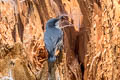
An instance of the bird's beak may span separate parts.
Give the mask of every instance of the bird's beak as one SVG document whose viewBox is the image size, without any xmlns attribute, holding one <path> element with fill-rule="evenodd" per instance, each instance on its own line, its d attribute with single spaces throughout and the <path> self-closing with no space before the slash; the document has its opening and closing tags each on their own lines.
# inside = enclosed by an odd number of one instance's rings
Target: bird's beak
<svg viewBox="0 0 120 80">
<path fill-rule="evenodd" d="M 60 20 L 64 18 L 64 16 L 60 16 L 58 19 Z"/>
</svg>

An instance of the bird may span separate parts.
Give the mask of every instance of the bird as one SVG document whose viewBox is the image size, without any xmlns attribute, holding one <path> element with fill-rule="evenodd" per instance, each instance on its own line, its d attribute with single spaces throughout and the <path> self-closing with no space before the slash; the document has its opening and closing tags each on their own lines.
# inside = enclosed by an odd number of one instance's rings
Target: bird
<svg viewBox="0 0 120 80">
<path fill-rule="evenodd" d="M 60 29 L 59 21 L 63 18 L 61 17 L 57 18 L 53 18 L 48 20 L 46 24 L 46 31 L 44 33 L 44 38 L 45 48 L 47 49 L 48 55 L 48 61 L 51 62 L 55 62 L 56 61 L 56 57 L 55 54 L 57 50 L 60 50 L 61 51 L 63 47 L 63 32 L 61 28 Z"/>
</svg>

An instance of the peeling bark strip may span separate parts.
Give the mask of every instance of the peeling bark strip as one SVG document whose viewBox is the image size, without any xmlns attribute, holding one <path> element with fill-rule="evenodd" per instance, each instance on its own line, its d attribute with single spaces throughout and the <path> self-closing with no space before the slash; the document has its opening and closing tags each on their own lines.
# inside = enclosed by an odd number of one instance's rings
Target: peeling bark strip
<svg viewBox="0 0 120 80">
<path fill-rule="evenodd" d="M 120 19 L 120 0 L 0 0 L 0 80 L 4 78 L 8 78 L 12 80 L 48 80 L 48 78 L 54 80 L 110 80 L 119 80 L 120 78 L 120 40 L 120 25 L 119 27 Z M 64 37 L 64 50 L 57 59 L 59 59 L 55 63 L 51 64 L 47 62 L 47 53 L 44 47 L 43 36 L 43 29 L 45 29 L 45 25 L 48 19 L 55 17 L 63 14 L 69 15 L 70 16 L 63 24 L 63 26 L 69 26 L 64 28 L 63 29 L 65 34 Z M 10 67 L 10 64 L 13 59 L 14 62 L 14 66 Z M 9 69 L 13 73 L 9 76 Z M 69 22 L 73 24 L 74 25 L 69 25 Z M 79 26 L 79 30 L 75 29 Z M 11 77 L 12 74 L 12 79 Z"/>
</svg>

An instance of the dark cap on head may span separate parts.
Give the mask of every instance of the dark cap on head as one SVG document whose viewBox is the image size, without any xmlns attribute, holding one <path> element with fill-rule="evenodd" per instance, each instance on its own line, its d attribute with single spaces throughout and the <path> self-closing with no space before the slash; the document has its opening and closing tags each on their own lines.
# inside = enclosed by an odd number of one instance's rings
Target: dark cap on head
<svg viewBox="0 0 120 80">
<path fill-rule="evenodd" d="M 69 17 L 65 15 L 60 16 L 58 18 L 59 20 L 63 20 L 67 18 L 65 17 Z"/>
<path fill-rule="evenodd" d="M 50 19 L 47 21 L 46 28 L 50 27 L 54 27 L 56 22 L 60 20 L 57 18 L 53 18 L 51 19 Z"/>
</svg>

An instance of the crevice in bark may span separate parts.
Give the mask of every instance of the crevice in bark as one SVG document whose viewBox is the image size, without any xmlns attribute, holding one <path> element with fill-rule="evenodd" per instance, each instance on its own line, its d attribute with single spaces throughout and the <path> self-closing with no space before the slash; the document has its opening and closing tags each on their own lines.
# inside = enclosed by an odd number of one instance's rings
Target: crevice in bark
<svg viewBox="0 0 120 80">
<path fill-rule="evenodd" d="M 82 78 L 82 80 L 84 80 L 84 64 L 82 62 L 81 66 Z"/>
<path fill-rule="evenodd" d="M 99 8 L 101 8 L 101 4 L 100 0 L 95 0 L 95 1 L 97 4 Z"/>
<path fill-rule="evenodd" d="M 60 0 L 54 0 L 59 8 L 60 12 L 63 14 L 67 13 L 66 12 L 62 4 L 62 1 Z"/>
<path fill-rule="evenodd" d="M 30 1 L 28 1 L 28 18 L 34 10 L 33 5 L 34 4 Z"/>
<path fill-rule="evenodd" d="M 47 10 L 46 6 L 45 1 L 33 1 L 36 7 L 39 14 L 40 20 L 42 24 L 42 28 L 44 31 L 45 25 L 44 26 L 45 23 L 45 19 L 48 20 L 49 18 L 48 10 Z M 46 15 L 48 16 L 43 16 Z M 42 6 L 39 6 L 40 5 Z M 43 12 L 44 12 L 44 13 L 43 14 Z"/>
<path fill-rule="evenodd" d="M 16 41 L 16 25 L 14 25 L 14 28 L 12 32 L 12 36 L 15 43 Z"/>
<path fill-rule="evenodd" d="M 24 29 L 24 26 L 20 17 L 20 14 L 18 14 L 18 32 L 21 42 L 23 42 Z"/>
</svg>

